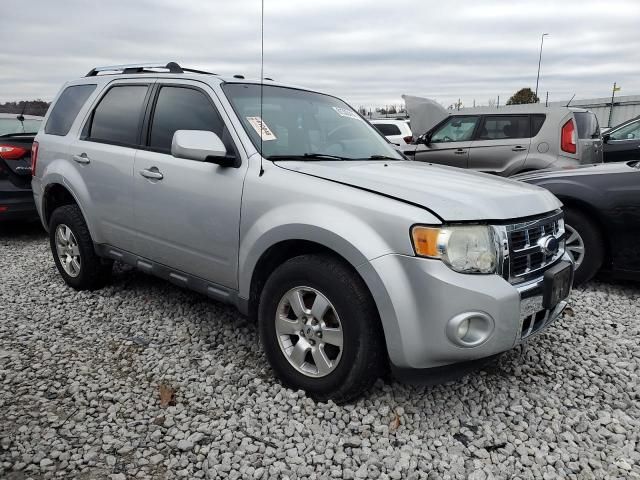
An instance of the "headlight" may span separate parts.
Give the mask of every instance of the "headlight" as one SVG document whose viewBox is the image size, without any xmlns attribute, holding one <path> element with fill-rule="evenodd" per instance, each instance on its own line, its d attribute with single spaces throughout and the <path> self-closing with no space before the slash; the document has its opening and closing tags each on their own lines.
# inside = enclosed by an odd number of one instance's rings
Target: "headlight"
<svg viewBox="0 0 640 480">
<path fill-rule="evenodd" d="M 411 235 L 416 255 L 426 257 L 440 259 L 455 271 L 463 273 L 492 273 L 496 272 L 497 254 L 492 232 L 488 226 L 476 225 L 472 226 L 454 226 L 438 227 L 414 226 L 411 231 Z"/>
</svg>

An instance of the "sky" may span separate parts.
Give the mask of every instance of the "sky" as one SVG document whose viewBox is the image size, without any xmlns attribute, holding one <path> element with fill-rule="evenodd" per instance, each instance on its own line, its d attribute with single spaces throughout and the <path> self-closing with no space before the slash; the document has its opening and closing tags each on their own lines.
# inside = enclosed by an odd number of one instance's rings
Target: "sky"
<svg viewBox="0 0 640 480">
<path fill-rule="evenodd" d="M 543 102 L 547 91 L 551 101 L 611 96 L 613 81 L 623 88 L 617 95 L 640 94 L 640 1 L 542 0 L 481 1 L 455 0 L 372 1 L 352 0 L 316 0 L 306 1 L 264 0 L 264 75 L 282 82 L 338 95 L 354 106 L 402 105 L 402 93 L 434 98 L 446 106 L 460 100 L 463 106 L 484 105 L 500 96 L 500 104 L 521 87 L 535 88 L 541 33 L 549 33 L 544 42 L 539 90 Z M 4 8 L 0 36 L 0 102 L 27 99 L 51 100 L 65 81 L 82 76 L 94 66 L 147 62 L 177 61 L 181 65 L 227 75 L 240 74 L 254 78 L 260 77 L 261 0 L 100 0 L 29 0 L 29 8 Z"/>
</svg>

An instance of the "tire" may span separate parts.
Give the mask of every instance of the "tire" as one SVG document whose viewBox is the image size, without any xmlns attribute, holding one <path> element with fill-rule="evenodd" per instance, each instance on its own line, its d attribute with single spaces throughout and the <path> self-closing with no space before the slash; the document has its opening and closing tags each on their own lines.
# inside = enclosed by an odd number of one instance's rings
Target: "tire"
<svg viewBox="0 0 640 480">
<path fill-rule="evenodd" d="M 576 265 L 576 269 L 574 275 L 574 286 L 577 286 L 593 278 L 602 266 L 604 258 L 604 242 L 599 227 L 581 211 L 574 208 L 565 208 L 566 247 L 567 253 L 574 258 Z"/>
<path fill-rule="evenodd" d="M 49 236 L 51 249 L 57 269 L 67 285 L 77 290 L 92 290 L 104 286 L 110 278 L 112 269 L 113 261 L 99 257 L 95 252 L 93 241 L 78 205 L 65 205 L 53 210 L 49 224 Z M 58 250 L 60 246 L 64 260 L 74 259 L 69 262 L 65 261 L 66 267 L 64 265 Z"/>
<path fill-rule="evenodd" d="M 260 338 L 266 356 L 274 371 L 284 384 L 292 388 L 305 390 L 310 396 L 319 401 L 333 400 L 337 403 L 346 402 L 358 396 L 372 385 L 377 378 L 385 374 L 388 364 L 384 339 L 376 306 L 362 279 L 350 267 L 331 255 L 303 255 L 289 260 L 277 268 L 268 279 L 260 296 L 258 315 Z M 286 322 L 277 320 L 281 313 L 287 318 Z M 298 297 L 303 301 L 295 309 L 294 305 Z M 306 306 L 303 315 L 295 314 Z M 337 331 L 341 331 L 341 336 L 338 340 Z M 297 318 L 305 319 L 306 325 Z M 307 354 L 297 354 L 306 350 Z M 325 311 L 323 315 L 314 314 Z"/>
</svg>

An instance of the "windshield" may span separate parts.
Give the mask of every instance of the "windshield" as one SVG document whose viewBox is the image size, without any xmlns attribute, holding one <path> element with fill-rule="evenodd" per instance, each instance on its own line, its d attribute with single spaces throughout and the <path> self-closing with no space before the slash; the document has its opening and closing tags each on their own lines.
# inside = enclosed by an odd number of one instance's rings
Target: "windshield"
<svg viewBox="0 0 640 480">
<path fill-rule="evenodd" d="M 30 133 L 38 133 L 42 119 L 25 119 L 22 123 L 16 118 L 0 118 L 0 136 L 9 134 Z"/>
<path fill-rule="evenodd" d="M 223 85 L 224 91 L 256 148 L 260 151 L 262 142 L 262 156 L 268 159 L 286 159 L 291 156 L 296 159 L 321 160 L 329 159 L 344 160 L 381 159 L 386 158 L 402 160 L 401 155 L 370 125 L 345 103 L 333 97 L 303 90 L 265 85 L 263 89 L 262 116 L 260 102 L 260 84 L 249 84 L 229 83 Z"/>
</svg>

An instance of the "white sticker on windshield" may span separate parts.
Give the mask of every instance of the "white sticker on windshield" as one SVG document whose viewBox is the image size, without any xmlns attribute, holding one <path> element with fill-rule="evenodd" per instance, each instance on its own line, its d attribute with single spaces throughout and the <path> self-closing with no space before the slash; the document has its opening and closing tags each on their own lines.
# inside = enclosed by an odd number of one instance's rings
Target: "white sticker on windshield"
<svg viewBox="0 0 640 480">
<path fill-rule="evenodd" d="M 332 107 L 340 116 L 345 117 L 351 118 L 355 119 L 360 120 L 360 117 L 353 111 L 345 108 L 339 107 Z"/>
<path fill-rule="evenodd" d="M 276 140 L 277 138 L 273 132 L 269 128 L 259 116 L 252 116 L 250 117 L 246 117 L 247 120 L 258 134 L 261 136 L 262 140 L 266 141 L 271 140 Z"/>
</svg>

